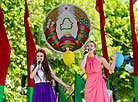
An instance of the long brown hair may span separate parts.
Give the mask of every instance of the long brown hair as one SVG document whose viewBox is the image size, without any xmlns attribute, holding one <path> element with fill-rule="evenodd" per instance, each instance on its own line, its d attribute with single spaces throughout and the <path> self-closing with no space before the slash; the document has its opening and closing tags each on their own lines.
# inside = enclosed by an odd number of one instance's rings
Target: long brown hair
<svg viewBox="0 0 138 102">
<path fill-rule="evenodd" d="M 39 51 L 40 52 L 44 54 L 44 59 L 42 63 L 42 66 L 44 70 L 44 76 L 46 80 L 44 81 L 50 81 L 51 85 L 53 84 L 52 81 L 53 78 L 52 78 L 49 67 L 48 62 L 46 55 L 46 53 L 45 52 L 41 50 L 37 50 L 35 53 L 35 58 L 34 56 L 33 64 L 36 66 L 34 68 L 36 67 L 37 63 L 36 55 Z M 36 72 L 36 74 L 40 79 L 41 81 L 40 75 L 39 77 L 38 72 Z M 34 69 L 33 69 L 33 70 L 34 70 Z"/>
<path fill-rule="evenodd" d="M 96 43 L 93 41 L 88 41 L 86 44 L 90 42 L 91 43 L 93 43 L 95 48 L 96 48 Z M 94 50 L 93 54 L 96 55 L 96 50 Z M 86 48 L 86 45 L 85 46 Z"/>
</svg>

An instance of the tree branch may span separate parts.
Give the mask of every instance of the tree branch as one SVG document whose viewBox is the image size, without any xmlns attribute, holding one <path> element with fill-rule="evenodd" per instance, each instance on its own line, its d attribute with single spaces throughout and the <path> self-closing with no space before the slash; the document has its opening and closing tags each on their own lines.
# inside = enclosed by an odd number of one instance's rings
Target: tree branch
<svg viewBox="0 0 138 102">
<path fill-rule="evenodd" d="M 114 40 L 121 43 L 127 47 L 129 48 L 133 48 L 130 46 L 129 46 L 123 42 L 117 39 L 109 34 L 105 32 L 106 35 L 110 37 Z M 91 25 L 93 28 L 100 31 L 100 29 L 95 27 L 94 25 Z"/>
</svg>

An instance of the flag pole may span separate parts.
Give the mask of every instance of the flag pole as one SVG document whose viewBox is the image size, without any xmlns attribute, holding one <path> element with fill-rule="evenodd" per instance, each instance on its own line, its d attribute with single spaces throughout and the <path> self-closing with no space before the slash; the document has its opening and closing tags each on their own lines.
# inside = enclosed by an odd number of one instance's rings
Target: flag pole
<svg viewBox="0 0 138 102">
<path fill-rule="evenodd" d="M 131 29 L 132 43 L 133 56 L 133 60 L 134 72 L 134 81 L 135 95 L 135 102 L 138 102 L 138 96 L 137 98 L 138 94 L 138 62 L 137 64 L 138 60 L 138 52 L 137 54 L 138 50 L 138 44 L 136 35 L 135 30 L 135 23 L 134 19 L 133 4 L 138 0 L 130 0 L 130 17 Z"/>
<path fill-rule="evenodd" d="M 27 18 L 29 17 L 28 6 L 27 5 L 27 1 L 25 0 L 25 11 L 24 18 L 25 32 L 26 41 L 27 53 L 27 71 L 28 75 L 27 76 L 28 80 L 27 95 L 27 102 L 32 102 L 33 91 L 34 83 L 33 79 L 30 78 L 30 67 L 33 61 L 35 55 L 35 51 L 36 49 L 32 34 L 31 33 L 31 32 Z"/>
<path fill-rule="evenodd" d="M 2 11 L 0 7 L 0 72 L 1 70 L 0 75 L 0 102 L 3 102 L 3 97 L 5 82 L 6 76 L 8 68 L 9 62 L 10 57 L 11 49 L 8 38 L 6 32 L 6 30 L 4 26 L 4 16 Z"/>
</svg>

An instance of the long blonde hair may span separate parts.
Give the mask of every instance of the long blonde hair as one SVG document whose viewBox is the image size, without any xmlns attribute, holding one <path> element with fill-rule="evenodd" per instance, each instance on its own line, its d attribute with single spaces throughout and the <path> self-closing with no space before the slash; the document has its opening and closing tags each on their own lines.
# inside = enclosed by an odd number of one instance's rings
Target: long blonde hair
<svg viewBox="0 0 138 102">
<path fill-rule="evenodd" d="M 88 41 L 86 44 L 90 42 L 91 43 L 93 43 L 95 48 L 96 48 L 96 43 L 93 41 Z M 96 51 L 95 49 L 93 54 L 96 55 Z M 86 45 L 85 46 L 86 48 Z"/>
</svg>

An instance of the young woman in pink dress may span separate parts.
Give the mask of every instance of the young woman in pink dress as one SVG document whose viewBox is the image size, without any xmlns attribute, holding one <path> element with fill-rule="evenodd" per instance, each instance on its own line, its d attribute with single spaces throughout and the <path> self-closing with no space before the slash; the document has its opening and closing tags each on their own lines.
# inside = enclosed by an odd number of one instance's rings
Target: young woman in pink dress
<svg viewBox="0 0 138 102">
<path fill-rule="evenodd" d="M 85 88 L 85 102 L 109 102 L 108 94 L 105 82 L 103 78 L 102 77 L 102 71 L 101 64 L 103 64 L 105 68 L 107 68 L 109 70 L 114 71 L 115 66 L 115 62 L 116 56 L 117 56 L 116 51 L 114 51 L 112 57 L 111 55 L 112 59 L 112 64 L 110 65 L 105 59 L 105 58 L 98 56 L 96 56 L 96 51 L 95 53 L 96 45 L 93 41 L 88 41 L 86 45 L 84 51 L 84 55 L 83 59 L 80 60 L 80 68 L 81 70 L 85 69 L 85 72 L 87 76 Z"/>
</svg>

